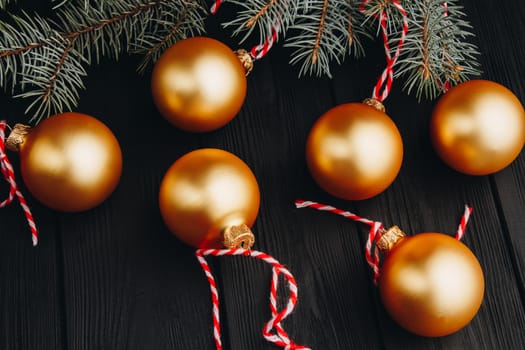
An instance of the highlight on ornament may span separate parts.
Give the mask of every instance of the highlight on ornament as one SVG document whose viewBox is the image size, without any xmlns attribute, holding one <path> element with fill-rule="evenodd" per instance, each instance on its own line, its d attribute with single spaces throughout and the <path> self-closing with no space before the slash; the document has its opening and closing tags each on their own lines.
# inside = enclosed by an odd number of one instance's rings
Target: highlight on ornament
<svg viewBox="0 0 525 350">
<path fill-rule="evenodd" d="M 22 178 L 29 192 L 40 202 L 52 209 L 67 212 L 77 212 L 90 209 L 102 203 L 114 190 L 118 184 L 122 170 L 122 156 L 119 144 L 115 136 L 107 126 L 95 118 L 82 113 L 69 112 L 55 115 L 43 120 L 34 127 L 18 124 L 13 129 L 6 141 L 6 146 L 13 151 L 17 151 L 20 155 L 20 167 Z"/>
<path fill-rule="evenodd" d="M 241 159 L 229 152 L 213 148 L 204 148 L 187 153 L 175 161 L 163 176 L 159 191 L 159 206 L 163 220 L 170 231 L 183 242 L 198 249 L 195 254 L 208 280 L 212 297 L 213 333 L 217 350 L 222 349 L 218 289 L 211 269 L 204 256 L 244 256 L 262 260 L 272 266 L 272 276 L 270 288 L 270 307 L 272 318 L 264 325 L 263 334 L 265 339 L 278 346 L 289 349 L 309 349 L 294 343 L 282 327 L 281 322 L 293 312 L 298 299 L 298 289 L 296 280 L 288 269 L 268 254 L 252 249 L 255 239 L 250 228 L 256 219 L 259 210 L 260 200 L 259 186 L 255 177 L 251 170 Z M 283 308 L 279 310 L 277 288 L 280 275 L 284 278 L 288 287 L 289 297 Z"/>
<path fill-rule="evenodd" d="M 327 192 L 336 197 L 349 200 L 361 200 L 373 197 L 384 191 L 396 178 L 401 168 L 403 156 L 403 145 L 400 133 L 393 121 L 385 114 L 381 103 L 376 100 L 369 100 L 371 104 L 359 103 L 348 103 L 334 107 L 321 116 L 315 123 L 309 133 L 306 146 L 306 159 L 309 171 L 318 185 Z"/>
<path fill-rule="evenodd" d="M 247 72 L 237 54 L 220 41 L 205 37 L 193 37 L 179 41 L 166 50 L 156 63 L 152 75 L 151 86 L 154 102 L 162 116 L 178 128 L 192 132 L 205 132 L 214 130 L 223 126 L 233 119 L 239 112 L 245 100 L 247 86 L 246 77 Z M 243 55 L 242 60 L 249 59 L 249 55 Z"/>
<path fill-rule="evenodd" d="M 408 237 L 396 225 L 385 230 L 382 223 L 363 218 L 353 213 L 311 201 L 297 200 L 295 203 L 297 208 L 312 208 L 333 213 L 370 226 L 365 253 L 367 261 L 374 273 L 374 280 L 378 285 L 382 303 L 389 314 L 400 326 L 413 333 L 428 337 L 438 337 L 448 335 L 458 331 L 468 325 L 478 312 L 483 300 L 485 285 L 483 272 L 478 260 L 469 248 L 460 241 L 464 233 L 473 208 L 466 207 L 455 238 L 443 233 L 429 232 L 419 233 Z"/>
<path fill-rule="evenodd" d="M 504 169 L 518 157 L 525 143 L 525 111 L 522 104 L 512 91 L 500 84 L 486 80 L 472 80 L 457 85 L 444 94 L 439 100 L 432 114 L 430 132 L 433 145 L 440 158 L 450 167 L 462 173 L 470 175 L 488 175 Z"/>
</svg>

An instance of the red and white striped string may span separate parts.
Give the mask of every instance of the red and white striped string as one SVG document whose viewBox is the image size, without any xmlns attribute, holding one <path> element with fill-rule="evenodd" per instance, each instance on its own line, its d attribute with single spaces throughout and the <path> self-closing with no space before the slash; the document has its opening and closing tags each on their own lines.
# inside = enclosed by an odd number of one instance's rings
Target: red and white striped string
<svg viewBox="0 0 525 350">
<path fill-rule="evenodd" d="M 262 260 L 272 266 L 272 276 L 270 288 L 270 302 L 271 318 L 265 325 L 263 331 L 263 335 L 266 340 L 286 350 L 309 350 L 309 348 L 294 343 L 283 328 L 281 322 L 292 313 L 298 300 L 298 291 L 297 284 L 295 279 L 288 269 L 287 269 L 274 258 L 267 254 L 259 251 L 246 249 L 198 249 L 195 254 L 209 282 L 213 306 L 212 310 L 213 318 L 214 338 L 217 350 L 222 350 L 220 319 L 219 304 L 219 296 L 216 282 L 212 272 L 204 256 L 232 256 L 237 255 L 250 257 Z M 287 304 L 283 309 L 279 311 L 277 304 L 278 297 L 277 293 L 279 276 L 283 275 L 288 283 L 289 296 Z"/>
<path fill-rule="evenodd" d="M 380 266 L 379 255 L 377 247 L 375 244 L 377 241 L 385 231 L 382 223 L 366 219 L 348 211 L 341 210 L 331 206 L 311 201 L 301 200 L 296 200 L 295 204 L 297 208 L 312 208 L 323 211 L 327 211 L 345 217 L 345 218 L 364 223 L 370 226 L 369 234 L 367 239 L 365 253 L 366 259 L 373 271 L 374 281 L 376 284 L 379 276 Z M 464 213 L 460 221 L 455 237 L 457 240 L 461 240 L 464 234 L 468 222 L 473 209 L 466 205 Z"/>
<path fill-rule="evenodd" d="M 393 68 L 399 57 L 408 32 L 408 20 L 406 11 L 398 0 L 393 0 L 388 3 L 396 7 L 402 16 L 402 27 L 401 36 L 397 44 L 397 46 L 393 54 L 392 54 L 389 42 L 388 33 L 388 13 L 384 8 L 378 17 L 380 25 L 386 57 L 387 65 L 375 86 L 372 93 L 372 98 L 373 98 L 382 102 L 387 98 L 390 92 L 394 77 L 394 70 Z M 365 6 L 368 0 L 363 0 L 360 6 L 361 11 L 365 12 Z"/>
<path fill-rule="evenodd" d="M 7 124 L 5 120 L 0 120 L 0 165 L 4 178 L 10 186 L 9 195 L 4 201 L 0 202 L 0 208 L 4 207 L 11 203 L 16 196 L 23 210 L 26 217 L 31 234 L 33 245 L 35 247 L 38 243 L 38 232 L 30 209 L 23 195 L 19 189 L 15 179 L 15 176 L 13 168 L 6 154 L 5 135 Z"/>
<path fill-rule="evenodd" d="M 281 30 L 281 24 L 277 22 L 271 26 L 271 35 L 265 38 L 263 42 L 257 45 L 253 46 L 251 50 L 250 49 L 250 54 L 253 60 L 258 60 L 264 57 L 268 53 L 271 48 L 276 42 L 278 38 L 278 35 Z M 215 0 L 210 9 L 211 14 L 214 15 L 217 13 L 224 0 Z"/>
<path fill-rule="evenodd" d="M 379 267 L 380 263 L 378 250 L 375 246 L 375 243 L 385 231 L 382 223 L 370 220 L 359 216 L 353 213 L 336 208 L 335 207 L 311 201 L 300 200 L 296 200 L 295 204 L 297 208 L 312 208 L 323 211 L 327 211 L 344 217 L 348 219 L 360 222 L 370 226 L 370 228 L 366 244 L 365 254 L 366 260 L 373 272 L 374 281 L 376 282 L 379 276 Z"/>
<path fill-rule="evenodd" d="M 455 237 L 457 240 L 461 240 L 463 238 L 466 228 L 468 222 L 472 213 L 473 209 L 474 208 L 467 206 L 469 205 L 465 205 L 464 213 L 461 219 L 457 229 Z"/>
</svg>

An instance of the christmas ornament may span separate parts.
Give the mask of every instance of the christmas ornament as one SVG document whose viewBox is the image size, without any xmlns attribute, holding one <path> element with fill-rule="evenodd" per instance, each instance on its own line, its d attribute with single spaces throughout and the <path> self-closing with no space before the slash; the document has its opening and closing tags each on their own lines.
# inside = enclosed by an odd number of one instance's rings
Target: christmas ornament
<svg viewBox="0 0 525 350">
<path fill-rule="evenodd" d="M 361 200 L 370 198 L 384 191 L 395 179 L 401 167 L 403 156 L 403 146 L 401 136 L 395 124 L 386 114 L 382 103 L 388 95 L 393 81 L 393 67 L 399 55 L 408 29 L 406 12 L 398 1 L 393 1 L 392 5 L 400 11 L 403 17 L 403 30 L 393 57 L 389 45 L 386 11 L 381 13 L 380 20 L 380 25 L 383 35 L 385 52 L 388 64 L 373 90 L 372 96 L 361 103 L 350 103 L 337 106 L 329 110 L 318 119 L 310 131 L 307 139 L 306 150 L 306 160 L 310 173 L 319 186 L 332 195 L 346 200 Z"/>
<path fill-rule="evenodd" d="M 254 239 L 249 228 L 254 222 L 258 213 L 260 201 L 259 188 L 255 177 L 249 167 L 240 159 L 231 153 L 217 149 L 208 148 L 194 151 L 186 154 L 173 163 L 164 176 L 159 190 L 159 205 L 163 219 L 170 231 L 182 241 L 197 248 L 243 247 L 248 248 L 253 245 Z"/>
<path fill-rule="evenodd" d="M 397 227 L 393 227 L 383 234 L 377 243 L 386 256 L 380 271 L 378 283 L 381 298 L 386 309 L 393 319 L 404 328 L 419 335 L 431 337 L 443 336 L 456 332 L 465 326 L 474 318 L 483 300 L 484 288 L 484 278 L 480 264 L 472 252 L 462 243 L 447 235 L 439 233 L 421 233 L 407 238 Z"/>
<path fill-rule="evenodd" d="M 306 148 L 306 161 L 311 174 L 320 187 L 334 196 L 350 200 L 357 200 L 366 199 L 376 195 L 383 191 L 394 181 L 401 167 L 403 155 L 403 146 L 401 136 L 393 121 L 383 112 L 371 106 L 361 103 L 349 103 L 334 107 L 319 118 L 312 128 L 308 136 Z"/>
<path fill-rule="evenodd" d="M 456 235 L 456 239 L 441 233 L 422 233 L 407 237 L 396 225 L 385 231 L 382 224 L 330 206 L 310 201 L 297 200 L 295 205 L 299 208 L 309 207 L 334 213 L 370 226 L 366 249 L 366 258 L 374 273 L 374 280 L 378 285 L 384 307 L 395 321 L 404 328 L 416 334 L 431 337 L 444 336 L 455 332 L 466 326 L 475 316 L 483 300 L 484 288 L 484 276 L 479 263 L 474 254 L 460 241 L 473 208 L 466 207 Z M 380 252 L 385 258 L 380 269 Z"/>
<path fill-rule="evenodd" d="M 485 80 L 473 80 L 456 85 L 441 97 L 434 110 L 431 121 L 431 139 L 436 151 L 443 161 L 451 167 L 460 172 L 471 175 L 485 175 L 497 172 L 511 163 L 519 154 L 525 142 L 525 112 L 522 105 L 516 96 L 507 88 L 497 83 Z"/>
<path fill-rule="evenodd" d="M 288 349 L 308 349 L 293 342 L 280 324 L 294 310 L 298 297 L 298 288 L 294 277 L 284 266 L 268 254 L 250 249 L 254 243 L 254 236 L 250 229 L 256 218 L 260 202 L 259 188 L 256 179 L 249 167 L 235 155 L 219 149 L 206 148 L 190 152 L 177 159 L 166 173 L 161 183 L 159 193 L 159 205 L 162 216 L 169 230 L 182 241 L 197 248 L 195 254 L 208 280 L 212 296 L 214 337 L 217 350 L 222 350 L 218 289 L 212 271 L 204 256 L 232 256 L 239 255 L 255 258 L 272 265 L 272 276 L 270 288 L 270 308 L 272 316 L 264 327 L 263 336 L 275 345 Z M 277 304 L 278 296 L 277 291 L 279 275 L 286 279 L 290 295 L 285 307 L 280 311 Z"/>
<path fill-rule="evenodd" d="M 113 192 L 119 181 L 122 168 L 122 157 L 119 143 L 111 131 L 103 123 L 92 117 L 81 113 L 68 112 L 56 115 L 42 121 L 34 128 L 19 124 L 16 125 L 7 140 L 8 148 L 20 152 L 20 165 L 22 177 L 26 186 L 33 196 L 45 205 L 53 209 L 68 212 L 75 212 L 82 211 L 95 207 L 103 201 Z"/>
<path fill-rule="evenodd" d="M 237 55 L 225 45 L 214 39 L 203 37 L 194 37 L 179 41 L 164 52 L 155 65 L 152 75 L 152 81 L 151 85 L 154 101 L 161 114 L 174 125 L 185 130 L 195 132 L 204 132 L 213 130 L 221 127 L 230 121 L 239 111 L 244 101 L 246 93 L 246 72 Z"/>
</svg>

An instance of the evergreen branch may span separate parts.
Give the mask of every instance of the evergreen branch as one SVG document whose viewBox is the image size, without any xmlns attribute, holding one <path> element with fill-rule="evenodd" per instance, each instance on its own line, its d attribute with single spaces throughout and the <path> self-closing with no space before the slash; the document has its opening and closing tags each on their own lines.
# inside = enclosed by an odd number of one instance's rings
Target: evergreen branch
<svg viewBox="0 0 525 350">
<path fill-rule="evenodd" d="M 331 77 L 330 66 L 333 61 L 340 64 L 349 53 L 357 56 L 363 52 L 360 42 L 360 36 L 369 36 L 363 23 L 364 18 L 359 10 L 359 5 L 356 1 L 342 0 L 308 0 L 300 2 L 300 7 L 295 24 L 291 28 L 294 34 L 287 39 L 285 46 L 294 48 L 290 64 L 301 64 L 299 75 L 312 74 L 319 76 L 325 74 Z"/>
<path fill-rule="evenodd" d="M 409 15 L 409 24 L 410 30 L 401 55 L 398 61 L 399 67 L 396 76 L 406 76 L 405 89 L 410 93 L 414 90 L 418 99 L 424 97 L 434 99 L 447 89 L 447 84 L 454 85 L 467 80 L 472 76 L 480 74 L 477 58 L 479 54 L 477 47 L 467 40 L 474 35 L 469 31 L 471 27 L 468 22 L 463 19 L 464 15 L 460 6 L 454 4 L 454 1 L 448 1 L 446 8 L 440 0 L 421 0 L 406 5 Z"/>
<path fill-rule="evenodd" d="M 57 21 L 46 20 L 38 16 L 14 17 L 15 26 L 0 21 L 0 85 L 5 87 L 7 81 L 11 78 L 11 89 L 19 85 L 23 92 L 16 96 L 33 99 L 26 111 L 35 110 L 32 121 L 75 107 L 79 96 L 78 91 L 84 88 L 82 80 L 86 75 L 85 66 L 99 60 L 101 56 L 118 58 L 122 51 L 134 52 L 147 50 L 146 63 L 155 61 L 160 55 L 161 51 L 179 39 L 203 31 L 204 12 L 198 1 L 180 0 L 113 0 L 106 3 L 101 9 L 97 0 L 86 10 L 83 4 L 77 4 L 72 1 L 67 3 L 58 10 Z M 32 88 L 25 91 L 28 85 Z"/>
<path fill-rule="evenodd" d="M 78 98 L 78 90 L 85 88 L 82 79 L 87 74 L 81 63 L 85 63 L 82 57 L 77 51 L 73 50 L 73 42 L 57 35 L 47 40 L 48 45 L 42 47 L 41 52 L 32 52 L 34 62 L 26 66 L 28 72 L 23 75 L 22 84 L 30 84 L 34 89 L 20 94 L 15 97 L 32 98 L 33 100 L 26 109 L 26 113 L 34 109 L 34 117 L 29 121 L 37 121 L 43 116 L 49 116 L 65 109 L 71 110 Z"/>
<path fill-rule="evenodd" d="M 57 9 L 71 2 L 75 2 L 83 4 L 86 11 L 90 9 L 94 3 L 95 4 L 98 5 L 98 9 L 102 9 L 104 5 L 104 4 L 111 3 L 119 0 L 50 0 L 55 4 L 52 9 Z"/>
<path fill-rule="evenodd" d="M 287 29 L 292 25 L 295 20 L 297 13 L 298 4 L 304 1 L 310 0 L 228 0 L 228 2 L 238 5 L 241 9 L 238 13 L 236 18 L 229 22 L 223 24 L 224 27 L 237 27 L 233 32 L 234 35 L 244 34 L 240 41 L 242 44 L 252 33 L 256 28 L 259 32 L 259 43 L 263 43 L 268 38 L 272 37 L 274 28 L 278 28 L 277 32 L 286 33 Z"/>
<path fill-rule="evenodd" d="M 188 2 L 184 7 L 178 6 L 174 6 L 164 9 L 158 18 L 156 15 L 151 20 L 148 32 L 138 37 L 130 51 L 141 54 L 145 57 L 137 70 L 142 74 L 151 63 L 156 61 L 165 50 L 176 42 L 180 40 L 200 34 L 204 32 L 203 18 L 206 13 L 204 7 L 194 2 Z"/>
</svg>

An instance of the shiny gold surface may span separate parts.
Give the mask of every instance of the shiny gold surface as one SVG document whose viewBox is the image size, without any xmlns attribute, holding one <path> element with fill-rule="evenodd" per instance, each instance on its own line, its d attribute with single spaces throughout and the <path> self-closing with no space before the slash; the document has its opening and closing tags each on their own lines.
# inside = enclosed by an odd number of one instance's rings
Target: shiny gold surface
<svg viewBox="0 0 525 350">
<path fill-rule="evenodd" d="M 179 41 L 165 51 L 155 65 L 152 75 L 152 92 L 154 101 L 160 112 L 165 118 L 176 126 L 187 131 L 202 132 L 216 129 L 228 123 L 239 111 L 244 101 L 246 93 L 246 79 L 244 69 L 235 53 L 219 41 L 210 38 L 200 37 L 195 37 Z"/>
<path fill-rule="evenodd" d="M 480 80 L 474 80 L 457 85 L 441 97 L 433 113 L 431 123 L 431 138 L 438 155 L 451 167 L 463 173 L 471 175 L 484 175 L 496 172 L 506 167 L 518 156 L 525 142 L 525 112 L 519 100 L 512 92 L 502 85 L 490 81 Z"/>
<path fill-rule="evenodd" d="M 102 123 L 96 119 L 84 114 L 71 112 L 56 115 L 44 120 L 31 130 L 24 141 L 20 146 L 20 163 L 22 177 L 31 194 L 44 204 L 53 209 L 69 212 L 76 212 L 86 210 L 97 206 L 111 194 L 119 182 L 122 168 L 122 157 L 119 143 L 111 131 Z"/>
<path fill-rule="evenodd" d="M 467 325 L 476 314 L 482 302 L 484 291 L 484 276 L 478 261 L 471 251 L 462 243 L 447 235 L 436 233 L 424 233 L 404 238 L 390 251 L 382 267 L 379 279 L 379 289 L 384 306 L 395 321 L 408 330 L 419 335 L 432 337 L 450 334 L 457 331 Z"/>
<path fill-rule="evenodd" d="M 393 182 L 401 167 L 403 155 L 403 146 L 400 134 L 393 121 L 384 113 L 370 106 L 360 103 L 349 103 L 332 108 L 319 118 L 312 128 L 309 134 L 306 147 L 306 159 L 311 174 L 320 187 L 334 196 L 351 200 L 359 200 L 369 198 L 378 194 L 384 190 Z"/>
<path fill-rule="evenodd" d="M 223 248 L 223 231 L 230 227 L 245 224 L 249 226 L 253 225 L 259 209 L 260 199 L 259 188 L 255 177 L 248 166 L 241 159 L 230 153 L 222 150 L 209 148 L 194 151 L 186 154 L 174 162 L 165 175 L 160 186 L 159 197 L 159 205 L 164 222 L 172 233 L 182 241 L 192 246 L 200 248 Z"/>
</svg>

